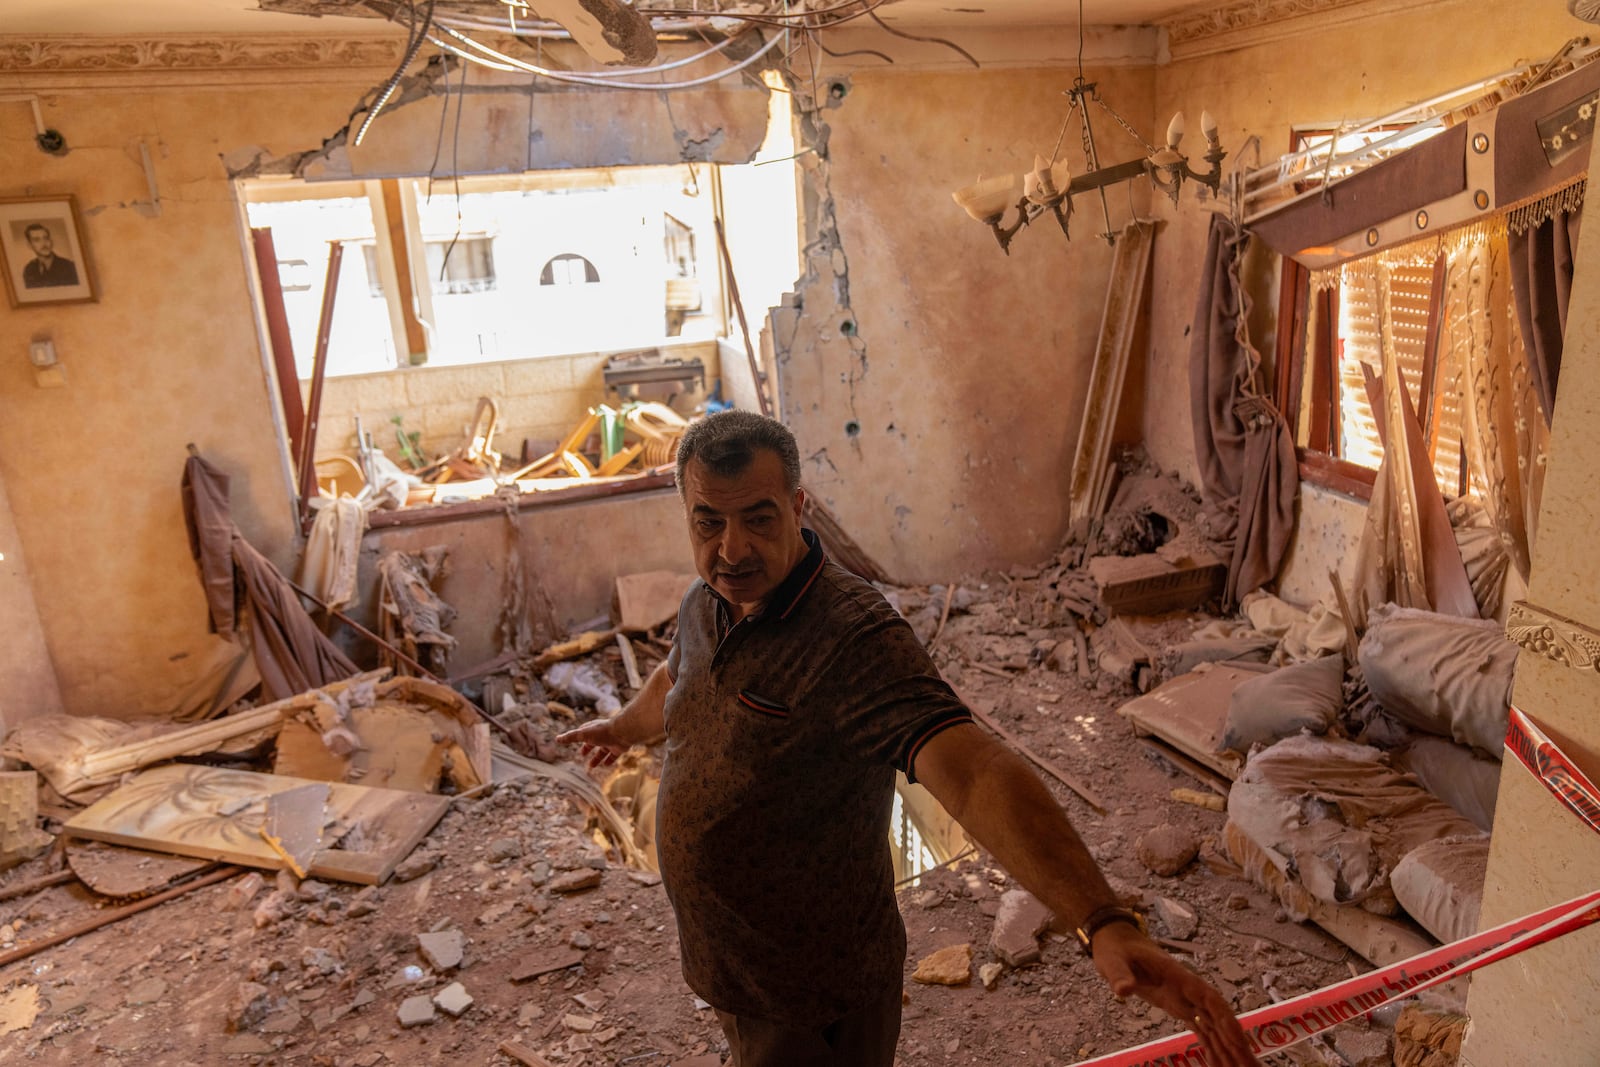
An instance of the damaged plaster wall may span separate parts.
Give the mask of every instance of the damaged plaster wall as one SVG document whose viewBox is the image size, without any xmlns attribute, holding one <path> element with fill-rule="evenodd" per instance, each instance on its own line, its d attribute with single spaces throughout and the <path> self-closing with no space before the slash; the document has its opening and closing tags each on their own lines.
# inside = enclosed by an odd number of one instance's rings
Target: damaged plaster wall
<svg viewBox="0 0 1600 1067">
<path fill-rule="evenodd" d="M 951 199 L 951 191 L 981 176 L 1029 170 L 1036 152 L 1049 153 L 1061 129 L 1071 74 L 1063 69 L 1004 69 L 959 73 L 862 72 L 819 82 L 820 111 L 804 112 L 805 86 L 797 95 L 814 152 L 801 156 L 810 239 L 795 309 L 774 317 L 784 417 L 799 437 L 806 484 L 831 507 L 861 546 L 897 581 L 920 582 L 1043 558 L 1057 549 L 1067 527 L 1067 488 L 1112 257 L 1100 231 L 1099 204 L 1083 198 L 1069 244 L 1050 219 L 1020 234 L 1006 257 L 987 228 L 969 218 Z M 1088 70 L 1104 97 L 1136 126 L 1149 127 L 1152 81 L 1147 67 Z M 1118 163 L 1142 150 L 1104 120 L 1097 127 L 1103 160 Z M 1114 189 L 1113 220 L 1128 218 L 1127 195 Z M 1079 166 L 1076 133 L 1070 130 L 1062 153 Z"/>
<path fill-rule="evenodd" d="M 1522 4 L 1506 0 L 1484 3 L 1452 1 L 1438 4 L 1392 4 L 1367 19 L 1330 26 L 1304 20 L 1303 35 L 1186 58 L 1180 48 L 1172 63 L 1156 69 L 1154 110 L 1159 124 L 1178 109 L 1193 117 L 1204 107 L 1219 119 L 1227 167 L 1237 164 L 1247 136 L 1261 137 L 1260 162 L 1269 163 L 1290 148 L 1292 125 L 1335 124 L 1374 117 L 1522 61 L 1547 58 L 1568 39 L 1588 31 L 1558 3 Z M 1195 310 L 1198 269 L 1204 254 L 1209 216 L 1185 189 L 1181 209 L 1157 196 L 1153 211 L 1168 222 L 1156 244 L 1144 408 L 1144 437 L 1152 459 L 1194 484 L 1198 478 L 1189 405 L 1189 333 Z M 1327 570 L 1338 565 L 1359 539 L 1366 504 L 1330 490 L 1302 485 L 1301 515 L 1317 525 L 1313 535 L 1302 529 L 1283 574 L 1286 595 L 1303 604 L 1320 600 L 1329 590 Z M 1274 357 L 1278 283 L 1277 257 L 1266 255 L 1247 265 L 1247 282 L 1255 303 L 1249 333 L 1269 366 Z M 1447 50 L 1430 46 L 1447 27 L 1453 46 Z M 1197 152 L 1193 133 L 1183 147 Z"/>
<path fill-rule="evenodd" d="M 434 590 L 459 613 L 449 632 L 458 641 L 449 663 L 458 671 L 492 658 L 505 648 L 501 631 L 502 607 L 516 599 L 510 584 L 517 570 L 509 564 L 514 551 L 523 572 L 544 591 L 558 626 L 565 628 L 608 613 L 616 576 L 656 570 L 694 574 L 682 506 L 675 489 L 669 488 L 615 498 L 529 509 L 517 512 L 515 540 L 507 516 L 498 512 L 446 524 L 382 529 L 370 532 L 364 540 L 359 573 L 360 605 L 351 611 L 371 627 L 378 597 L 376 559 L 389 550 L 417 553 L 436 545 L 448 550 L 446 573 Z"/>
<path fill-rule="evenodd" d="M 18 535 L 3 475 L 0 473 L 0 632 L 6 636 L 0 643 L 0 678 L 5 682 L 0 688 L 0 737 L 11 727 L 35 715 L 58 713 L 62 710 L 61 696 L 49 655 L 32 585 L 32 578 Z"/>
<path fill-rule="evenodd" d="M 325 137 L 347 125 L 353 104 L 389 75 L 387 68 L 345 64 L 300 71 L 294 53 L 266 55 L 263 69 L 160 69 L 161 50 L 107 39 L 105 50 L 154 58 L 155 70 L 127 70 L 110 63 L 32 71 L 33 42 L 1 52 L 0 88 L 40 94 L 44 123 L 67 136 L 68 153 L 51 157 L 38 151 L 27 106 L 0 108 L 0 196 L 72 193 L 77 197 L 100 290 L 98 303 L 16 309 L 0 315 L 1 472 L 29 567 L 44 640 L 67 712 L 122 717 L 163 713 L 173 707 L 216 652 L 182 522 L 179 482 L 188 442 L 231 476 L 234 519 L 248 539 L 291 573 L 295 550 L 287 460 L 274 415 L 275 394 L 258 331 L 232 174 L 271 171 L 271 161 L 310 160 Z M 658 93 L 467 94 L 458 146 L 461 170 L 677 162 L 688 156 L 748 160 L 765 132 L 767 89 L 742 84 L 661 100 Z M 418 101 L 386 113 L 371 128 L 360 163 L 375 173 L 427 173 L 437 142 L 440 106 Z M 53 337 L 64 369 L 65 388 L 37 388 L 24 353 L 36 334 Z M 141 139 L 149 146 L 162 203 L 152 208 L 139 149 Z M 92 54 L 94 41 L 73 45 Z"/>
</svg>

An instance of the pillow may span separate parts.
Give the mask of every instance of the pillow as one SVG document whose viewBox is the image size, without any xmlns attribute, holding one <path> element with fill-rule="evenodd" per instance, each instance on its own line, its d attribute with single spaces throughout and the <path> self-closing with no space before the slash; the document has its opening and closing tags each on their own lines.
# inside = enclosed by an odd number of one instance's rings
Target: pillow
<svg viewBox="0 0 1600 1067">
<path fill-rule="evenodd" d="M 1336 654 L 1283 668 L 1243 684 L 1232 694 L 1223 737 L 1223 747 L 1246 753 L 1256 743 L 1267 744 L 1306 731 L 1321 735 L 1333 724 L 1343 707 L 1342 685 L 1345 672 L 1343 654 Z"/>
</svg>

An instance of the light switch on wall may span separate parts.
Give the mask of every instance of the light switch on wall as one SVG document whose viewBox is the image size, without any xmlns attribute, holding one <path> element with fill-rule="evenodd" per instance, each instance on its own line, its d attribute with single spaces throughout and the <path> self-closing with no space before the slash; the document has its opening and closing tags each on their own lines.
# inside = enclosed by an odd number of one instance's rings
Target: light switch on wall
<svg viewBox="0 0 1600 1067">
<path fill-rule="evenodd" d="M 54 366 L 57 362 L 57 356 L 52 339 L 45 338 L 32 341 L 29 348 L 29 354 L 30 362 L 37 368 L 44 368 Z"/>
</svg>

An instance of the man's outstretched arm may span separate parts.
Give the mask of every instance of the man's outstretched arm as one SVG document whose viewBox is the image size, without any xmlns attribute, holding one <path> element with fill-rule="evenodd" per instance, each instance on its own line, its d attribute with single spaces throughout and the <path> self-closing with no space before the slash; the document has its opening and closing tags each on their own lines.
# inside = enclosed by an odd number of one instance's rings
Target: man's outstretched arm
<svg viewBox="0 0 1600 1067">
<path fill-rule="evenodd" d="M 1012 876 L 1062 919 L 1078 928 L 1096 909 L 1117 904 L 1117 899 L 1069 819 L 1043 783 L 1015 752 L 975 724 L 966 723 L 941 731 L 916 756 L 915 775 L 963 828 L 999 861 Z M 1117 997 L 1137 995 L 1194 1029 L 1220 1067 L 1251 1067 L 1258 1064 L 1228 1004 L 1214 989 L 1129 922 L 1112 922 L 1097 929 L 1090 948 L 1097 969 Z"/>
<path fill-rule="evenodd" d="M 673 683 L 667 664 L 664 660 L 651 673 L 640 690 L 627 705 L 614 715 L 604 719 L 597 719 L 559 735 L 557 742 L 580 745 L 580 755 L 587 756 L 590 767 L 612 763 L 633 745 L 656 743 L 665 735 L 665 701 Z"/>
</svg>

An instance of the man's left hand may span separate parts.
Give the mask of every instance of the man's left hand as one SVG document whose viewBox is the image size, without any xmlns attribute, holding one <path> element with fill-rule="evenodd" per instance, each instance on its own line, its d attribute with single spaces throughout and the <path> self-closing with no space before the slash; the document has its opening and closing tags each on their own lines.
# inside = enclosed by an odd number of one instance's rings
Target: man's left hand
<svg viewBox="0 0 1600 1067">
<path fill-rule="evenodd" d="M 1256 1067 L 1259 1063 L 1229 1005 L 1216 990 L 1131 924 L 1113 922 L 1096 931 L 1092 945 L 1094 965 L 1117 997 L 1138 996 L 1190 1027 L 1197 1035 L 1210 1055 L 1210 1062 L 1221 1067 Z"/>
</svg>

